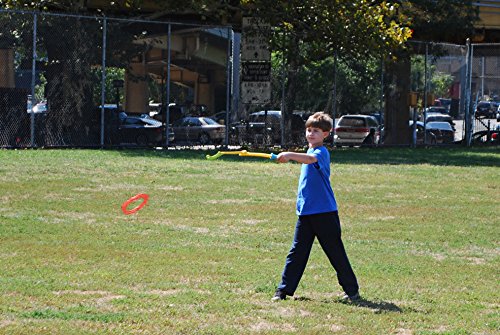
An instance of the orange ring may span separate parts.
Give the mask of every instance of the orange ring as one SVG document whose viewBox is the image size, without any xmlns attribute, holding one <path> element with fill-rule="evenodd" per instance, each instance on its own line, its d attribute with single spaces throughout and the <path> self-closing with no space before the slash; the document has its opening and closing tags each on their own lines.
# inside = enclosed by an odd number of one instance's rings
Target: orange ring
<svg viewBox="0 0 500 335">
<path fill-rule="evenodd" d="M 149 196 L 146 194 L 141 193 L 134 196 L 129 199 L 122 204 L 121 208 L 124 214 L 127 215 L 133 214 L 143 208 L 146 204 L 148 202 Z M 128 205 L 129 205 L 133 202 L 140 199 L 144 200 L 140 204 L 134 208 L 130 210 L 127 209 Z"/>
</svg>

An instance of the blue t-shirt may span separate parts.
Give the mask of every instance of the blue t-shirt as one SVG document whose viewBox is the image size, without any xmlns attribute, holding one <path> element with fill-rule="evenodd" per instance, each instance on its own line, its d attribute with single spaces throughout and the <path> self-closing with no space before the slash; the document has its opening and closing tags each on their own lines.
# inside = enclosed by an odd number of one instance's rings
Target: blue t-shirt
<svg viewBox="0 0 500 335">
<path fill-rule="evenodd" d="M 316 157 L 317 162 L 312 164 L 302 164 L 298 187 L 296 210 L 297 215 L 308 215 L 328 212 L 337 211 L 337 205 L 333 191 L 330 182 L 330 155 L 328 151 L 324 146 L 313 148 L 309 148 L 307 153 Z"/>
</svg>

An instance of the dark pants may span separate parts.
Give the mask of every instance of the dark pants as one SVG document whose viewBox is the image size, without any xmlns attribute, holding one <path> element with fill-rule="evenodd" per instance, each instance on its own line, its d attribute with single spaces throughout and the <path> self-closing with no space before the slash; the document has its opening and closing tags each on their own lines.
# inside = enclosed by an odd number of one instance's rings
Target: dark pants
<svg viewBox="0 0 500 335">
<path fill-rule="evenodd" d="M 320 244 L 337 274 L 339 284 L 348 295 L 353 295 L 358 292 L 359 288 L 356 277 L 350 264 L 341 239 L 341 232 L 339 216 L 337 211 L 332 212 L 310 215 L 299 216 L 296 225 L 293 243 L 286 260 L 281 282 L 278 289 L 284 292 L 288 295 L 293 295 L 297 287 L 305 269 L 315 237 L 317 237 Z"/>
</svg>

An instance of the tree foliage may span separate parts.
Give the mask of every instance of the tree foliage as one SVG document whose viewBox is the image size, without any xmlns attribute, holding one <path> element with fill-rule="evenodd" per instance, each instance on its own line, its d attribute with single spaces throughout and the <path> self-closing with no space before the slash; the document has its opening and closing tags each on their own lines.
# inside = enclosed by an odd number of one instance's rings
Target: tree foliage
<svg viewBox="0 0 500 335">
<path fill-rule="evenodd" d="M 411 20 L 411 27 L 413 31 L 413 38 L 417 40 L 424 41 L 446 42 L 464 44 L 466 37 L 471 37 L 474 31 L 474 24 L 478 19 L 479 10 L 477 6 L 473 6 L 472 0 L 412 0 L 410 1 L 401 1 L 401 6 L 402 14 Z"/>
</svg>

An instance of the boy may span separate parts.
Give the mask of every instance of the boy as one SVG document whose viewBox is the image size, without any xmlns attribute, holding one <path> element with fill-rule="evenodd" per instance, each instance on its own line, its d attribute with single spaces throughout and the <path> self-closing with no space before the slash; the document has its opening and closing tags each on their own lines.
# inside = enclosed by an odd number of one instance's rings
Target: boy
<svg viewBox="0 0 500 335">
<path fill-rule="evenodd" d="M 308 119 L 305 125 L 306 129 L 306 137 L 309 147 L 306 153 L 283 152 L 278 155 L 277 162 L 284 163 L 291 160 L 302 163 L 301 172 L 299 180 L 296 210 L 298 216 L 293 243 L 286 260 L 281 281 L 272 300 L 274 301 L 285 300 L 287 295 L 293 296 L 306 266 L 315 236 L 317 237 L 321 246 L 337 274 L 338 281 L 345 293 L 343 300 L 354 301 L 360 299 L 358 282 L 350 264 L 341 239 L 341 230 L 336 201 L 330 182 L 330 156 L 328 150 L 323 146 L 323 142 L 332 128 L 333 122 L 329 115 L 322 112 L 317 112 Z"/>
</svg>

